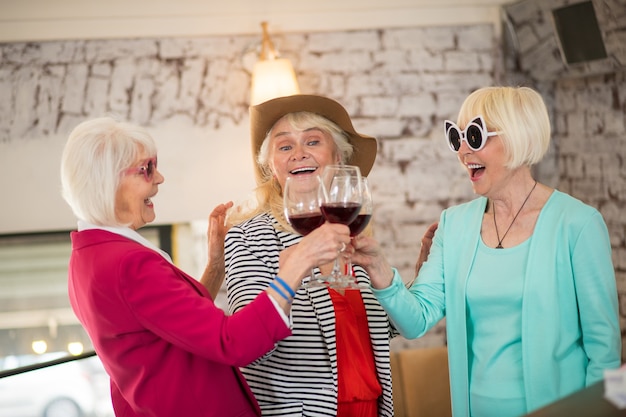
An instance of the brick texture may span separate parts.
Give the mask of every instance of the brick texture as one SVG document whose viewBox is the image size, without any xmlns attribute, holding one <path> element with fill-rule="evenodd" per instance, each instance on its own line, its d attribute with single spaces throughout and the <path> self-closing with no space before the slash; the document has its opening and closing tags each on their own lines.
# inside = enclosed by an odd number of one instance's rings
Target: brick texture
<svg viewBox="0 0 626 417">
<path fill-rule="evenodd" d="M 464 98 L 473 90 L 483 86 L 521 80 L 540 89 L 550 104 L 554 125 L 554 146 L 549 156 L 537 169 L 538 178 L 598 208 L 604 215 L 611 233 L 624 329 L 626 324 L 626 82 L 623 70 L 590 77 L 581 76 L 562 80 L 537 80 L 528 70 L 503 66 L 503 47 L 490 24 L 456 27 L 384 29 L 341 32 L 283 34 L 274 39 L 282 54 L 294 63 L 302 92 L 325 95 L 341 101 L 352 115 L 358 131 L 379 137 L 379 154 L 370 177 L 375 201 L 375 232 L 393 263 L 407 280 L 411 279 L 421 236 L 429 224 L 438 219 L 441 209 L 473 198 L 471 186 L 442 135 L 442 120 L 454 118 Z M 202 128 L 209 132 L 222 124 L 247 125 L 247 103 L 256 37 L 242 36 L 219 37 L 0 44 L 0 142 L 7 144 L 55 135 L 65 135 L 80 121 L 111 112 L 128 120 L 158 129 L 172 119 L 184 120 L 187 129 Z M 409 341 L 399 338 L 393 341 L 394 349 L 418 346 L 433 346 L 445 344 L 445 321 L 419 340 Z M 206 155 L 207 163 L 224 155 Z M 196 233 L 200 245 L 204 238 L 204 230 Z"/>
</svg>

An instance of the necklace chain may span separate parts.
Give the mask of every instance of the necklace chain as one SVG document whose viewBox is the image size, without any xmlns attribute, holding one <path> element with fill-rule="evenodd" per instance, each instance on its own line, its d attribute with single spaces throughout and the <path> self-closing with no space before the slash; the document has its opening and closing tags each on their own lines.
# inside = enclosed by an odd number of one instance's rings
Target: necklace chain
<svg viewBox="0 0 626 417">
<path fill-rule="evenodd" d="M 498 241 L 497 249 L 503 249 L 502 243 L 512 226 L 524 207 L 530 196 L 534 190 L 537 184 L 537 179 L 533 186 L 523 202 L 520 208 L 514 217 L 511 223 L 505 232 L 501 239 L 500 238 L 497 225 L 496 218 L 496 213 L 495 204 L 492 203 L 493 211 L 494 224 L 497 237 Z"/>
</svg>

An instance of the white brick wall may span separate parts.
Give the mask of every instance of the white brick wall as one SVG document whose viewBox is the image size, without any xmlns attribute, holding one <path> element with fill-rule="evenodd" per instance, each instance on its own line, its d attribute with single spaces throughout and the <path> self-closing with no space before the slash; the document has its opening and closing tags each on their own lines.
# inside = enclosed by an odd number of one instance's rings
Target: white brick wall
<svg viewBox="0 0 626 417">
<path fill-rule="evenodd" d="M 471 186 L 442 137 L 442 120 L 455 117 L 463 100 L 473 89 L 503 80 L 500 48 L 491 25 L 471 26 L 366 30 L 339 32 L 287 34 L 275 40 L 283 55 L 293 60 L 303 93 L 325 94 L 342 102 L 353 116 L 356 130 L 379 137 L 379 155 L 370 177 L 375 201 L 375 234 L 383 243 L 390 258 L 409 281 L 422 234 L 445 207 L 473 198 Z M 176 134 L 164 139 L 176 143 L 200 129 L 206 137 L 223 134 L 223 126 L 241 127 L 247 133 L 247 99 L 254 53 L 250 52 L 256 39 L 248 36 L 0 44 L 0 143 L 11 145 L 37 138 L 45 145 L 46 137 L 64 136 L 80 121 L 112 112 L 157 131 L 175 122 Z M 626 84 L 623 73 L 592 78 L 562 80 L 552 85 L 538 85 L 552 95 L 546 100 L 553 104 L 556 155 L 537 170 L 545 182 L 557 181 L 559 188 L 599 208 L 609 224 L 623 312 L 626 305 Z M 204 227 L 179 228 L 191 236 L 194 257 L 186 256 L 181 262 L 202 273 Z M 394 348 L 438 345 L 446 342 L 443 323 L 419 341 L 395 340 Z M 202 157 L 206 165 L 228 158 L 228 154 L 207 154 Z M 211 193 L 211 181 L 197 192 Z M 231 195 L 232 200 L 240 200 L 246 195 Z"/>
</svg>

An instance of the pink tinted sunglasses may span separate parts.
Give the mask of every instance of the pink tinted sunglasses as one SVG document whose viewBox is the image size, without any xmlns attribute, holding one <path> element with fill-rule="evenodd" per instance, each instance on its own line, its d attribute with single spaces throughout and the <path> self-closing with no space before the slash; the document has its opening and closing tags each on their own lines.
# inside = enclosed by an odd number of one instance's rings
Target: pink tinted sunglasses
<svg viewBox="0 0 626 417">
<path fill-rule="evenodd" d="M 157 168 L 157 157 L 146 160 L 142 166 L 129 168 L 122 172 L 127 175 L 130 174 L 142 174 L 147 182 L 152 181 L 154 173 Z"/>
</svg>

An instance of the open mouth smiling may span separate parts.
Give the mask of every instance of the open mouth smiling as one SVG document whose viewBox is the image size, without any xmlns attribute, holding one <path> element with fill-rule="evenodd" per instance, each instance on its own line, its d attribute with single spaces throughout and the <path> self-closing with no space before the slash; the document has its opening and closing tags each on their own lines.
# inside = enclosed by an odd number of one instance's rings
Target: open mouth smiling
<svg viewBox="0 0 626 417">
<path fill-rule="evenodd" d="M 315 167 L 300 167 L 302 168 L 297 168 L 288 172 L 292 175 L 309 174 L 314 172 L 318 169 Z"/>
<path fill-rule="evenodd" d="M 470 170 L 470 174 L 472 178 L 474 178 L 486 168 L 482 165 L 478 164 L 467 164 L 467 168 Z"/>
</svg>

